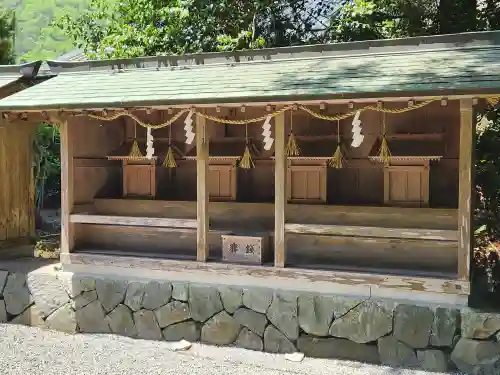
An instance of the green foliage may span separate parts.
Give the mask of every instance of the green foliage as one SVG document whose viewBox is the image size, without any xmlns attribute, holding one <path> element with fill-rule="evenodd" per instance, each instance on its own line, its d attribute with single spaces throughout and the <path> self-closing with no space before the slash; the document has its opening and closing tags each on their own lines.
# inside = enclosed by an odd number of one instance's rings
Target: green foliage
<svg viewBox="0 0 500 375">
<path fill-rule="evenodd" d="M 15 17 L 13 12 L 9 10 L 4 10 L 0 9 L 0 65 L 5 64 L 3 65 L 14 63 L 14 53 L 13 49 L 15 34 Z"/>
<path fill-rule="evenodd" d="M 80 46 L 92 58 L 126 57 L 165 54 L 179 54 L 206 51 L 221 51 L 254 48 L 284 46 L 314 41 L 313 26 L 317 22 L 318 14 L 310 14 L 307 0 L 253 0 L 221 0 L 217 2 L 206 0 L 124 0 L 115 4 L 110 3 L 105 0 L 92 0 L 90 9 L 83 12 L 76 18 L 68 14 L 59 19 L 56 24 Z M 318 4 L 320 10 L 329 9 L 330 4 Z"/>
<path fill-rule="evenodd" d="M 44 123 L 40 125 L 33 143 L 35 157 L 34 164 L 34 173 L 36 193 L 35 200 L 37 209 L 43 208 L 45 199 L 56 196 L 59 197 L 60 189 L 60 138 L 58 128 Z"/>
<path fill-rule="evenodd" d="M 65 14 L 75 17 L 89 6 L 89 0 L 2 0 L 2 6 L 8 9 L 15 10 L 16 21 L 17 25 L 16 30 L 16 35 L 15 52 L 21 62 L 27 62 L 42 59 L 52 59 L 74 49 L 73 42 L 63 31 L 56 27 L 52 26 L 52 21 L 61 17 Z"/>
</svg>

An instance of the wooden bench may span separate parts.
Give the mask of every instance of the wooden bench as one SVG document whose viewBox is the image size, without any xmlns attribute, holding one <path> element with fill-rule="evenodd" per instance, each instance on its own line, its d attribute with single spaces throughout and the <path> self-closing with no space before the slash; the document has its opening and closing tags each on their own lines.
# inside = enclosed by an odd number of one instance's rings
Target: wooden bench
<svg viewBox="0 0 500 375">
<path fill-rule="evenodd" d="M 195 229 L 197 228 L 197 219 L 191 219 L 164 218 L 154 217 L 143 217 L 121 216 L 86 214 L 72 214 L 70 217 L 70 223 L 87 224 L 116 225 L 117 226 L 144 227 L 166 228 Z"/>
<path fill-rule="evenodd" d="M 420 240 L 435 241 L 458 242 L 458 231 L 452 230 L 421 229 L 411 228 L 390 228 L 378 227 L 356 226 L 330 225 L 308 224 L 302 224 L 286 223 L 284 232 L 296 234 L 317 235 L 338 236 L 359 237 L 382 238 L 407 239 Z"/>
</svg>

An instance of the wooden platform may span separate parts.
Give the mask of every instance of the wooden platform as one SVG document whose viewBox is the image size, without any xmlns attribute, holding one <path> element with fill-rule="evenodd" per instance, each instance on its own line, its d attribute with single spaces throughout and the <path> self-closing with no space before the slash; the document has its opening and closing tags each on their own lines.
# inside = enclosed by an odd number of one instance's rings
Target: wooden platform
<svg viewBox="0 0 500 375">
<path fill-rule="evenodd" d="M 271 266 L 256 266 L 215 262 L 201 263 L 181 257 L 174 259 L 166 259 L 156 254 L 144 254 L 132 253 L 126 255 L 100 249 L 86 249 L 72 254 L 62 254 L 61 259 L 64 271 L 74 272 L 116 274 L 122 277 L 141 277 L 146 273 L 152 278 L 219 284 L 259 287 L 267 287 L 272 284 L 275 289 L 346 295 L 352 295 L 367 298 L 371 297 L 422 301 L 424 303 L 433 303 L 466 305 L 469 292 L 469 282 L 453 280 L 454 275 L 438 275 L 430 273 L 417 276 L 409 272 L 397 275 L 377 272 L 369 269 L 359 270 L 326 270 L 297 268 L 278 268 Z"/>
<path fill-rule="evenodd" d="M 319 205 L 287 204 L 286 242 L 287 266 L 295 264 L 305 267 L 316 265 L 343 267 L 373 267 L 388 272 L 396 271 L 431 272 L 438 274 L 453 274 L 457 268 L 457 249 L 456 210 L 425 209 L 385 207 L 351 207 Z M 76 250 L 95 248 L 120 253 L 152 253 L 169 257 L 183 257 L 196 260 L 196 202 L 122 199 L 96 199 L 94 205 L 76 206 L 70 220 L 75 229 Z M 209 230 L 208 235 L 209 257 L 222 261 L 222 234 L 242 234 L 263 233 L 267 235 L 272 254 L 274 238 L 274 204 L 266 203 L 209 202 Z M 301 223 L 288 222 L 300 217 Z"/>
</svg>

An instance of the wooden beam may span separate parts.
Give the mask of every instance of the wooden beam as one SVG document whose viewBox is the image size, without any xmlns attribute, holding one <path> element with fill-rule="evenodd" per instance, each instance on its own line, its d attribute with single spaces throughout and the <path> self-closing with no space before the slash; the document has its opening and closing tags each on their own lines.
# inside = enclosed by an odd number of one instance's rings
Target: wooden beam
<svg viewBox="0 0 500 375">
<path fill-rule="evenodd" d="M 285 224 L 285 230 L 287 233 L 304 234 L 312 234 L 336 236 L 366 237 L 377 238 L 391 238 L 404 239 L 427 240 L 454 242 L 458 242 L 458 235 L 457 231 L 451 230 L 438 230 L 428 229 L 406 228 L 390 228 L 378 227 L 356 226 L 332 225 L 310 224 L 291 224 Z"/>
<path fill-rule="evenodd" d="M 113 216 L 109 215 L 76 214 L 75 214 L 71 214 L 70 217 L 70 223 L 91 224 L 100 224 L 109 225 L 126 226 L 149 227 L 180 228 L 188 228 L 197 229 L 197 220 L 191 219 L 160 218 L 148 217 Z"/>
<path fill-rule="evenodd" d="M 459 184 L 458 207 L 458 230 L 459 234 L 458 251 L 458 276 L 459 280 L 469 280 L 470 274 L 470 261 L 473 244 L 472 226 L 473 202 L 472 196 L 473 180 L 473 151 L 474 147 L 473 142 L 475 130 L 475 126 L 473 114 L 473 103 L 472 99 L 462 99 L 460 102 L 460 142 L 459 165 Z"/>
<path fill-rule="evenodd" d="M 73 140 L 70 128 L 67 119 L 61 118 L 59 122 L 60 126 L 60 137 L 61 149 L 60 153 L 61 167 L 61 245 L 60 243 L 61 253 L 70 253 L 74 247 L 74 237 L 75 237 L 73 225 L 70 220 L 70 216 L 73 210 L 74 202 L 73 149 Z"/>
<path fill-rule="evenodd" d="M 196 133 L 195 137 L 196 141 L 197 159 L 196 163 L 197 167 L 197 261 L 204 262 L 208 259 L 209 251 L 208 235 L 209 221 L 208 208 L 209 198 L 207 182 L 208 176 L 208 164 L 209 146 L 207 126 L 205 117 L 196 116 Z"/>
<path fill-rule="evenodd" d="M 285 210 L 287 199 L 286 181 L 287 173 L 287 162 L 285 152 L 285 114 L 281 113 L 275 117 L 275 216 L 274 254 L 275 256 L 274 261 L 275 267 L 284 267 L 286 262 L 285 235 Z"/>
</svg>

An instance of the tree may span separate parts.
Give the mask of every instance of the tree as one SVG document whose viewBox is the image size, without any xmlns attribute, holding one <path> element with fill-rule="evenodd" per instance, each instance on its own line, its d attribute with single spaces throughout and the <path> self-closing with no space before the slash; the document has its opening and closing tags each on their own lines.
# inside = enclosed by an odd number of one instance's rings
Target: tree
<svg viewBox="0 0 500 375">
<path fill-rule="evenodd" d="M 14 12 L 9 10 L 0 10 L 0 65 L 12 64 L 15 62 L 14 49 L 15 27 L 15 19 Z"/>
<path fill-rule="evenodd" d="M 127 57 L 166 54 L 179 54 L 206 51 L 223 51 L 227 50 L 281 46 L 317 42 L 315 29 L 323 18 L 339 6 L 343 5 L 343 1 L 293 0 L 221 0 L 216 2 L 207 0 L 124 0 L 116 4 L 101 0 L 92 0 L 91 9 L 76 18 L 65 16 L 58 20 L 56 24 L 75 41 L 76 46 L 84 49 L 90 58 L 113 57 Z M 323 25 L 323 31 L 328 25 Z"/>
</svg>

